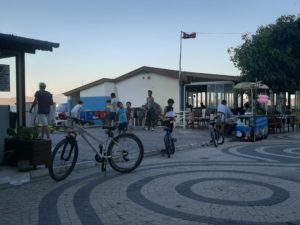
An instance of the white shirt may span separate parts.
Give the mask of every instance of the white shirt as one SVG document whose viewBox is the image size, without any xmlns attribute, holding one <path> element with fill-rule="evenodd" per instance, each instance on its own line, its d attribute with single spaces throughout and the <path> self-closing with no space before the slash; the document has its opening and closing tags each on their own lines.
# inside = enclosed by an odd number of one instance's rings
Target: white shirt
<svg viewBox="0 0 300 225">
<path fill-rule="evenodd" d="M 76 104 L 78 105 L 75 105 L 71 111 L 71 116 L 77 118 L 81 117 L 80 116 L 80 114 L 83 110 L 83 108 L 81 104 Z"/>
<path fill-rule="evenodd" d="M 231 112 L 230 108 L 225 105 L 221 104 L 219 104 L 217 108 L 217 112 L 222 112 L 224 113 L 226 118 L 225 119 L 232 117 L 233 113 Z"/>
<path fill-rule="evenodd" d="M 173 111 L 168 111 L 170 112 L 166 112 L 165 117 L 168 118 L 174 118 L 175 116 L 175 112 Z"/>
<path fill-rule="evenodd" d="M 116 98 L 111 98 L 111 102 L 112 106 L 111 112 L 116 112 L 117 110 L 117 105 L 118 99 Z"/>
</svg>

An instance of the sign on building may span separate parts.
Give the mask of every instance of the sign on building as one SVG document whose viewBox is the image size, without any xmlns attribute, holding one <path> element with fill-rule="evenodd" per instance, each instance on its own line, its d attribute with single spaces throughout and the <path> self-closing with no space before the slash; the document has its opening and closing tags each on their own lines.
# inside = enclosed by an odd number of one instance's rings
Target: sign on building
<svg viewBox="0 0 300 225">
<path fill-rule="evenodd" d="M 6 65 L 0 64 L 0 91 L 5 92 L 9 92 L 10 90 L 10 74 L 9 65 Z"/>
</svg>

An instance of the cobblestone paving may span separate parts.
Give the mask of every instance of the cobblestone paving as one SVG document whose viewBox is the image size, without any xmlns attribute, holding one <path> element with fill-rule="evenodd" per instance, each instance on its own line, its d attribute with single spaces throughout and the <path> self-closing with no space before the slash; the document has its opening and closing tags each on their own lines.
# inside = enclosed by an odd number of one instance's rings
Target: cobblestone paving
<svg viewBox="0 0 300 225">
<path fill-rule="evenodd" d="M 218 148 L 210 147 L 205 147 L 176 152 L 171 158 L 164 157 L 157 155 L 145 158 L 140 167 L 130 174 L 120 174 L 109 169 L 105 178 L 98 167 L 73 172 L 66 180 L 57 183 L 46 177 L 37 178 L 30 183 L 20 186 L 0 186 L 0 224 L 11 225 L 26 224 L 37 225 L 87 225 L 91 224 L 116 225 L 176 225 L 202 225 L 206 224 L 215 225 L 300 225 L 300 140 L 297 134 L 283 134 L 274 136 L 266 140 L 255 142 L 227 142 Z"/>
</svg>

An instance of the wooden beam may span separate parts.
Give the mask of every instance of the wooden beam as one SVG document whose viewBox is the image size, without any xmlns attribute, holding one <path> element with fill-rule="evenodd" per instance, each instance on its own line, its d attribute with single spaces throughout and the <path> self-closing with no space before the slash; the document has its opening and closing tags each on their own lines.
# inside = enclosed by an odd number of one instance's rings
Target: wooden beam
<svg viewBox="0 0 300 225">
<path fill-rule="evenodd" d="M 26 113 L 25 94 L 25 52 L 21 52 L 16 55 L 16 90 L 17 94 L 16 99 L 18 120 L 17 118 L 17 127 L 25 127 L 26 125 Z"/>
</svg>

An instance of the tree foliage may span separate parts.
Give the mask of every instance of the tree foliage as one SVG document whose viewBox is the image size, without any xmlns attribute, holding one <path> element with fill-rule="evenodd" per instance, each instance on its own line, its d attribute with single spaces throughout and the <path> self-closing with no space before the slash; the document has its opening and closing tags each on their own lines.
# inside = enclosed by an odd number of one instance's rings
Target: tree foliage
<svg viewBox="0 0 300 225">
<path fill-rule="evenodd" d="M 241 72 L 241 80 L 246 81 L 256 81 L 256 79 L 265 83 L 275 92 L 279 92 L 300 90 L 300 19 L 299 15 L 297 16 L 289 15 L 291 16 L 282 16 L 276 20 L 276 23 L 265 26 L 260 26 L 254 35 L 244 34 L 242 38 L 244 42 L 239 46 L 228 49 L 231 60 L 234 64 Z"/>
</svg>

